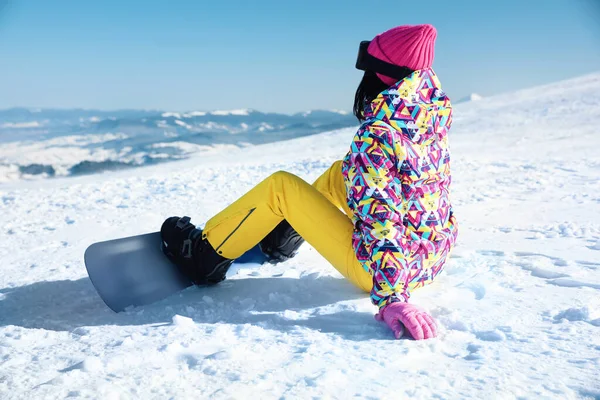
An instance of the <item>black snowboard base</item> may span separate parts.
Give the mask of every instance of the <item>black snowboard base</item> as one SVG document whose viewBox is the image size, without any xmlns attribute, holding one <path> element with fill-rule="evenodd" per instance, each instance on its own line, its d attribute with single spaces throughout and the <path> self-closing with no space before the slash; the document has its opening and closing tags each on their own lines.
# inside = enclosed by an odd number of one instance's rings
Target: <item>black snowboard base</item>
<svg viewBox="0 0 600 400">
<path fill-rule="evenodd" d="M 116 312 L 122 311 L 128 307 L 146 305 L 159 301 L 192 285 L 188 278 L 181 274 L 178 270 L 162 252 L 160 232 L 154 232 L 135 236 L 94 243 L 87 248 L 84 255 L 84 259 L 87 271 L 91 281 L 100 296 L 107 306 Z M 233 264 L 264 263 L 266 258 L 257 246 L 235 261 Z"/>
</svg>

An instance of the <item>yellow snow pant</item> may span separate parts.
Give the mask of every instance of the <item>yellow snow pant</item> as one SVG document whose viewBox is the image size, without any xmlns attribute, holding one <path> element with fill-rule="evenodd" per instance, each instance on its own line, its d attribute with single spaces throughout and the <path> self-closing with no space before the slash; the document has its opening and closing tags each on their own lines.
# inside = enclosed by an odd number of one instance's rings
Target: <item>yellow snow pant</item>
<svg viewBox="0 0 600 400">
<path fill-rule="evenodd" d="M 353 225 L 349 217 L 351 213 L 346 204 L 346 192 L 341 169 L 341 161 L 337 161 L 311 186 L 298 176 L 282 171 L 276 172 L 256 186 L 243 196 L 208 221 L 203 231 L 208 241 L 224 258 L 236 259 L 255 246 L 284 219 L 288 221 L 292 227 L 345 277 L 357 286 L 368 292 L 372 287 L 372 279 L 356 258 L 352 244 Z"/>
</svg>

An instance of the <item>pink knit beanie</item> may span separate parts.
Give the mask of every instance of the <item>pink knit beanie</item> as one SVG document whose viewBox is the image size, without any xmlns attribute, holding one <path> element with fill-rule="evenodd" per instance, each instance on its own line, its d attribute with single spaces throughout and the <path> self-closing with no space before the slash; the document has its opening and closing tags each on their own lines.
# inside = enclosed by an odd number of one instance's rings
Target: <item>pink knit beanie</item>
<svg viewBox="0 0 600 400">
<path fill-rule="evenodd" d="M 415 70 L 431 68 L 434 57 L 434 48 L 437 32 L 435 28 L 430 24 L 412 26 L 408 25 L 393 28 L 376 36 L 369 45 L 367 50 L 370 55 L 379 59 L 398 66 L 403 66 Z M 397 79 L 392 78 L 378 73 L 377 76 L 385 83 L 389 85 L 396 83 Z"/>
</svg>

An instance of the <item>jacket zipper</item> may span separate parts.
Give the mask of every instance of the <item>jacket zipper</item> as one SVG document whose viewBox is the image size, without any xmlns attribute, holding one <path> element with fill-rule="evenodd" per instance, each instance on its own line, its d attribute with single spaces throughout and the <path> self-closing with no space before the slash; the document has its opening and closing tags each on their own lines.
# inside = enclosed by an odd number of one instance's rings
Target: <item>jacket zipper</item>
<svg viewBox="0 0 600 400">
<path fill-rule="evenodd" d="M 236 227 L 224 240 L 215 250 L 217 253 L 219 250 L 229 239 L 241 226 L 250 216 L 256 209 L 257 208 L 252 208 L 248 213 Z"/>
</svg>

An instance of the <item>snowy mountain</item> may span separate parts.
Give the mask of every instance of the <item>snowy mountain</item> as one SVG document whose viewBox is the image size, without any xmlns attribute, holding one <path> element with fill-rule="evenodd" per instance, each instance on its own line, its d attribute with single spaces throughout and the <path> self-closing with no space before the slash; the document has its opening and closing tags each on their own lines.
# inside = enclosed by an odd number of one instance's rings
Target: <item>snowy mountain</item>
<svg viewBox="0 0 600 400">
<path fill-rule="evenodd" d="M 158 230 L 165 217 L 190 214 L 192 221 L 201 224 L 269 174 L 284 169 L 311 181 L 346 153 L 354 128 L 246 148 L 234 147 L 195 154 L 186 160 L 135 169 L 64 179 L 12 182 L 0 186 L 0 259 L 0 399 L 87 398 L 341 399 L 358 398 L 486 399 L 491 398 L 598 399 L 600 395 L 600 217 L 600 134 L 600 77 L 600 73 L 456 106 L 450 141 L 453 152 L 452 199 L 460 226 L 459 244 L 436 283 L 413 292 L 411 301 L 429 310 L 439 325 L 440 337 L 429 341 L 394 340 L 388 328 L 372 319 L 375 311 L 366 294 L 353 287 L 306 243 L 297 257 L 283 264 L 256 266 L 232 271 L 227 281 L 210 288 L 190 288 L 159 303 L 115 314 L 104 305 L 89 282 L 83 263 L 83 251 L 93 242 Z"/>
<path fill-rule="evenodd" d="M 476 93 L 473 93 L 465 97 L 459 99 L 459 100 L 453 103 L 457 104 L 469 102 L 473 102 L 482 100 L 484 97 Z"/>
<path fill-rule="evenodd" d="M 147 133 L 155 131 L 159 133 L 182 134 L 220 131 L 234 134 L 243 132 L 250 133 L 262 132 L 259 128 L 266 125 L 271 125 L 269 129 L 278 132 L 294 129 L 298 130 L 303 128 L 320 129 L 327 128 L 327 124 L 345 127 L 350 122 L 354 123 L 352 115 L 346 112 L 317 110 L 291 115 L 274 113 L 264 113 L 250 109 L 203 111 L 173 112 L 138 110 L 121 110 L 111 111 L 68 109 L 36 109 L 14 108 L 0 111 L 0 127 L 3 141 L 12 134 L 42 134 L 48 136 L 89 133 L 114 133 L 116 128 L 124 133 L 136 133 L 141 129 Z M 24 130 L 38 128 L 32 132 Z"/>
<path fill-rule="evenodd" d="M 160 163 L 189 157 L 193 153 L 211 151 L 216 147 L 257 145 L 357 125 L 356 119 L 349 113 L 319 110 L 291 115 L 259 112 L 252 110 L 229 110 L 177 112 L 134 110 L 101 111 L 95 110 L 66 110 L 14 108 L 0 111 L 0 183 L 9 181 L 74 175 Z"/>
</svg>

